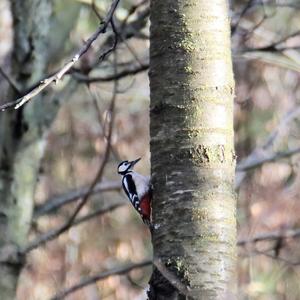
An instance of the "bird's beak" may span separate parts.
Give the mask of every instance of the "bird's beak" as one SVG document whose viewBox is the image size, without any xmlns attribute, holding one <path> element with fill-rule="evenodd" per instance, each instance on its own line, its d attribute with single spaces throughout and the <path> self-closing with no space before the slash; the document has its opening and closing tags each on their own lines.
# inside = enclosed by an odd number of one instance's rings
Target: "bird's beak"
<svg viewBox="0 0 300 300">
<path fill-rule="evenodd" d="M 131 162 L 131 167 L 132 167 L 142 159 L 140 158 L 137 159 Z"/>
</svg>

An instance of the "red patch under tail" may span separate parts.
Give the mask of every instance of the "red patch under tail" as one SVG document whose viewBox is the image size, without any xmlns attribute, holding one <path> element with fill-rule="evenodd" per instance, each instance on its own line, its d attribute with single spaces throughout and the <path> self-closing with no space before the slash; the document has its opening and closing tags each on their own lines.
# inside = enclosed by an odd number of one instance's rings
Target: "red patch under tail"
<svg viewBox="0 0 300 300">
<path fill-rule="evenodd" d="M 141 214 L 144 221 L 146 220 L 150 222 L 151 216 L 151 199 L 149 194 L 145 194 L 140 201 L 140 206 L 139 206 L 141 209 L 140 214 Z"/>
</svg>

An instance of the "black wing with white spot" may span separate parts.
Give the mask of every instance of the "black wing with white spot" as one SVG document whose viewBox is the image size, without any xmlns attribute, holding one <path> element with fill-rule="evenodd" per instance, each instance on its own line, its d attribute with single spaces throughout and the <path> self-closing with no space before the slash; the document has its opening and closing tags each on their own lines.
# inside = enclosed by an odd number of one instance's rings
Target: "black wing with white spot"
<svg viewBox="0 0 300 300">
<path fill-rule="evenodd" d="M 123 177 L 122 184 L 123 188 L 127 196 L 136 210 L 138 211 L 140 210 L 139 205 L 140 200 L 138 196 L 135 184 L 132 178 L 131 174 L 127 174 Z"/>
</svg>

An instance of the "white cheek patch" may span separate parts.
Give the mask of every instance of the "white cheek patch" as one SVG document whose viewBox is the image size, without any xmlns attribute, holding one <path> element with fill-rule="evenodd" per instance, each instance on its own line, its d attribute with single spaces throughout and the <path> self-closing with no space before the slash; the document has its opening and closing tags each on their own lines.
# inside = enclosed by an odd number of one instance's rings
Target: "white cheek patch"
<svg viewBox="0 0 300 300">
<path fill-rule="evenodd" d="M 127 165 L 123 164 L 119 167 L 118 171 L 121 172 L 127 171 L 125 170 L 129 167 Z"/>
</svg>

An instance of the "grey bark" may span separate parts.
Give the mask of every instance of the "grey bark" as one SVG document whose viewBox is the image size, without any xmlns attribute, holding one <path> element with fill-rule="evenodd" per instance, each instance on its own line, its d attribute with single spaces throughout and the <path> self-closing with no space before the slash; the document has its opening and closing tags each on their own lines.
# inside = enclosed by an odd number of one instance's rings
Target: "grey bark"
<svg viewBox="0 0 300 300">
<path fill-rule="evenodd" d="M 49 105 L 45 105 L 38 99 L 21 110 L 2 112 L 0 116 L 0 212 L 1 219 L 0 226 L 1 235 L 0 240 L 0 298 L 4 300 L 13 300 L 15 295 L 18 277 L 24 260 L 18 253 L 19 248 L 23 246 L 26 241 L 31 222 L 33 207 L 33 199 L 35 186 L 38 174 L 40 160 L 43 154 L 45 143 L 43 135 L 51 119 L 51 113 L 45 113 Z M 16 0 L 11 2 L 14 25 L 14 43 L 12 57 L 12 74 L 21 90 L 25 91 L 28 87 L 41 78 L 45 71 L 47 64 L 47 34 L 49 30 L 49 20 L 51 12 L 51 5 L 49 1 L 28 0 L 26 1 Z M 11 91 L 8 98 L 14 99 L 19 96 Z"/>
<path fill-rule="evenodd" d="M 189 299 L 234 299 L 236 239 L 235 196 L 233 186 L 235 163 L 233 143 L 233 108 L 234 86 L 230 47 L 230 31 L 227 0 L 151 0 L 150 82 L 151 98 L 150 116 L 151 152 L 151 168 L 154 192 L 153 197 L 153 219 L 155 226 L 152 237 L 155 256 L 162 260 L 167 269 L 177 276 L 178 281 L 186 285 L 189 290 Z M 149 299 L 183 299 L 188 298 L 165 278 L 164 274 L 155 269 L 150 282 Z"/>
<path fill-rule="evenodd" d="M 49 93 L 45 92 L 20 109 L 0 112 L 0 239 L 0 300 L 14 300 L 19 275 L 25 260 L 19 250 L 25 245 L 31 222 L 34 204 L 33 199 L 41 161 L 45 149 L 47 132 L 59 108 L 59 102 L 55 99 L 49 99 Z M 41 0 L 11 0 L 11 9 L 13 17 L 14 37 L 14 42 L 11 60 L 12 76 L 17 83 L 21 93 L 25 93 L 28 88 L 45 76 L 49 59 L 49 52 L 51 48 L 49 41 L 50 22 L 51 18 L 53 1 Z M 15 99 L 21 96 L 10 90 L 6 101 Z"/>
</svg>

